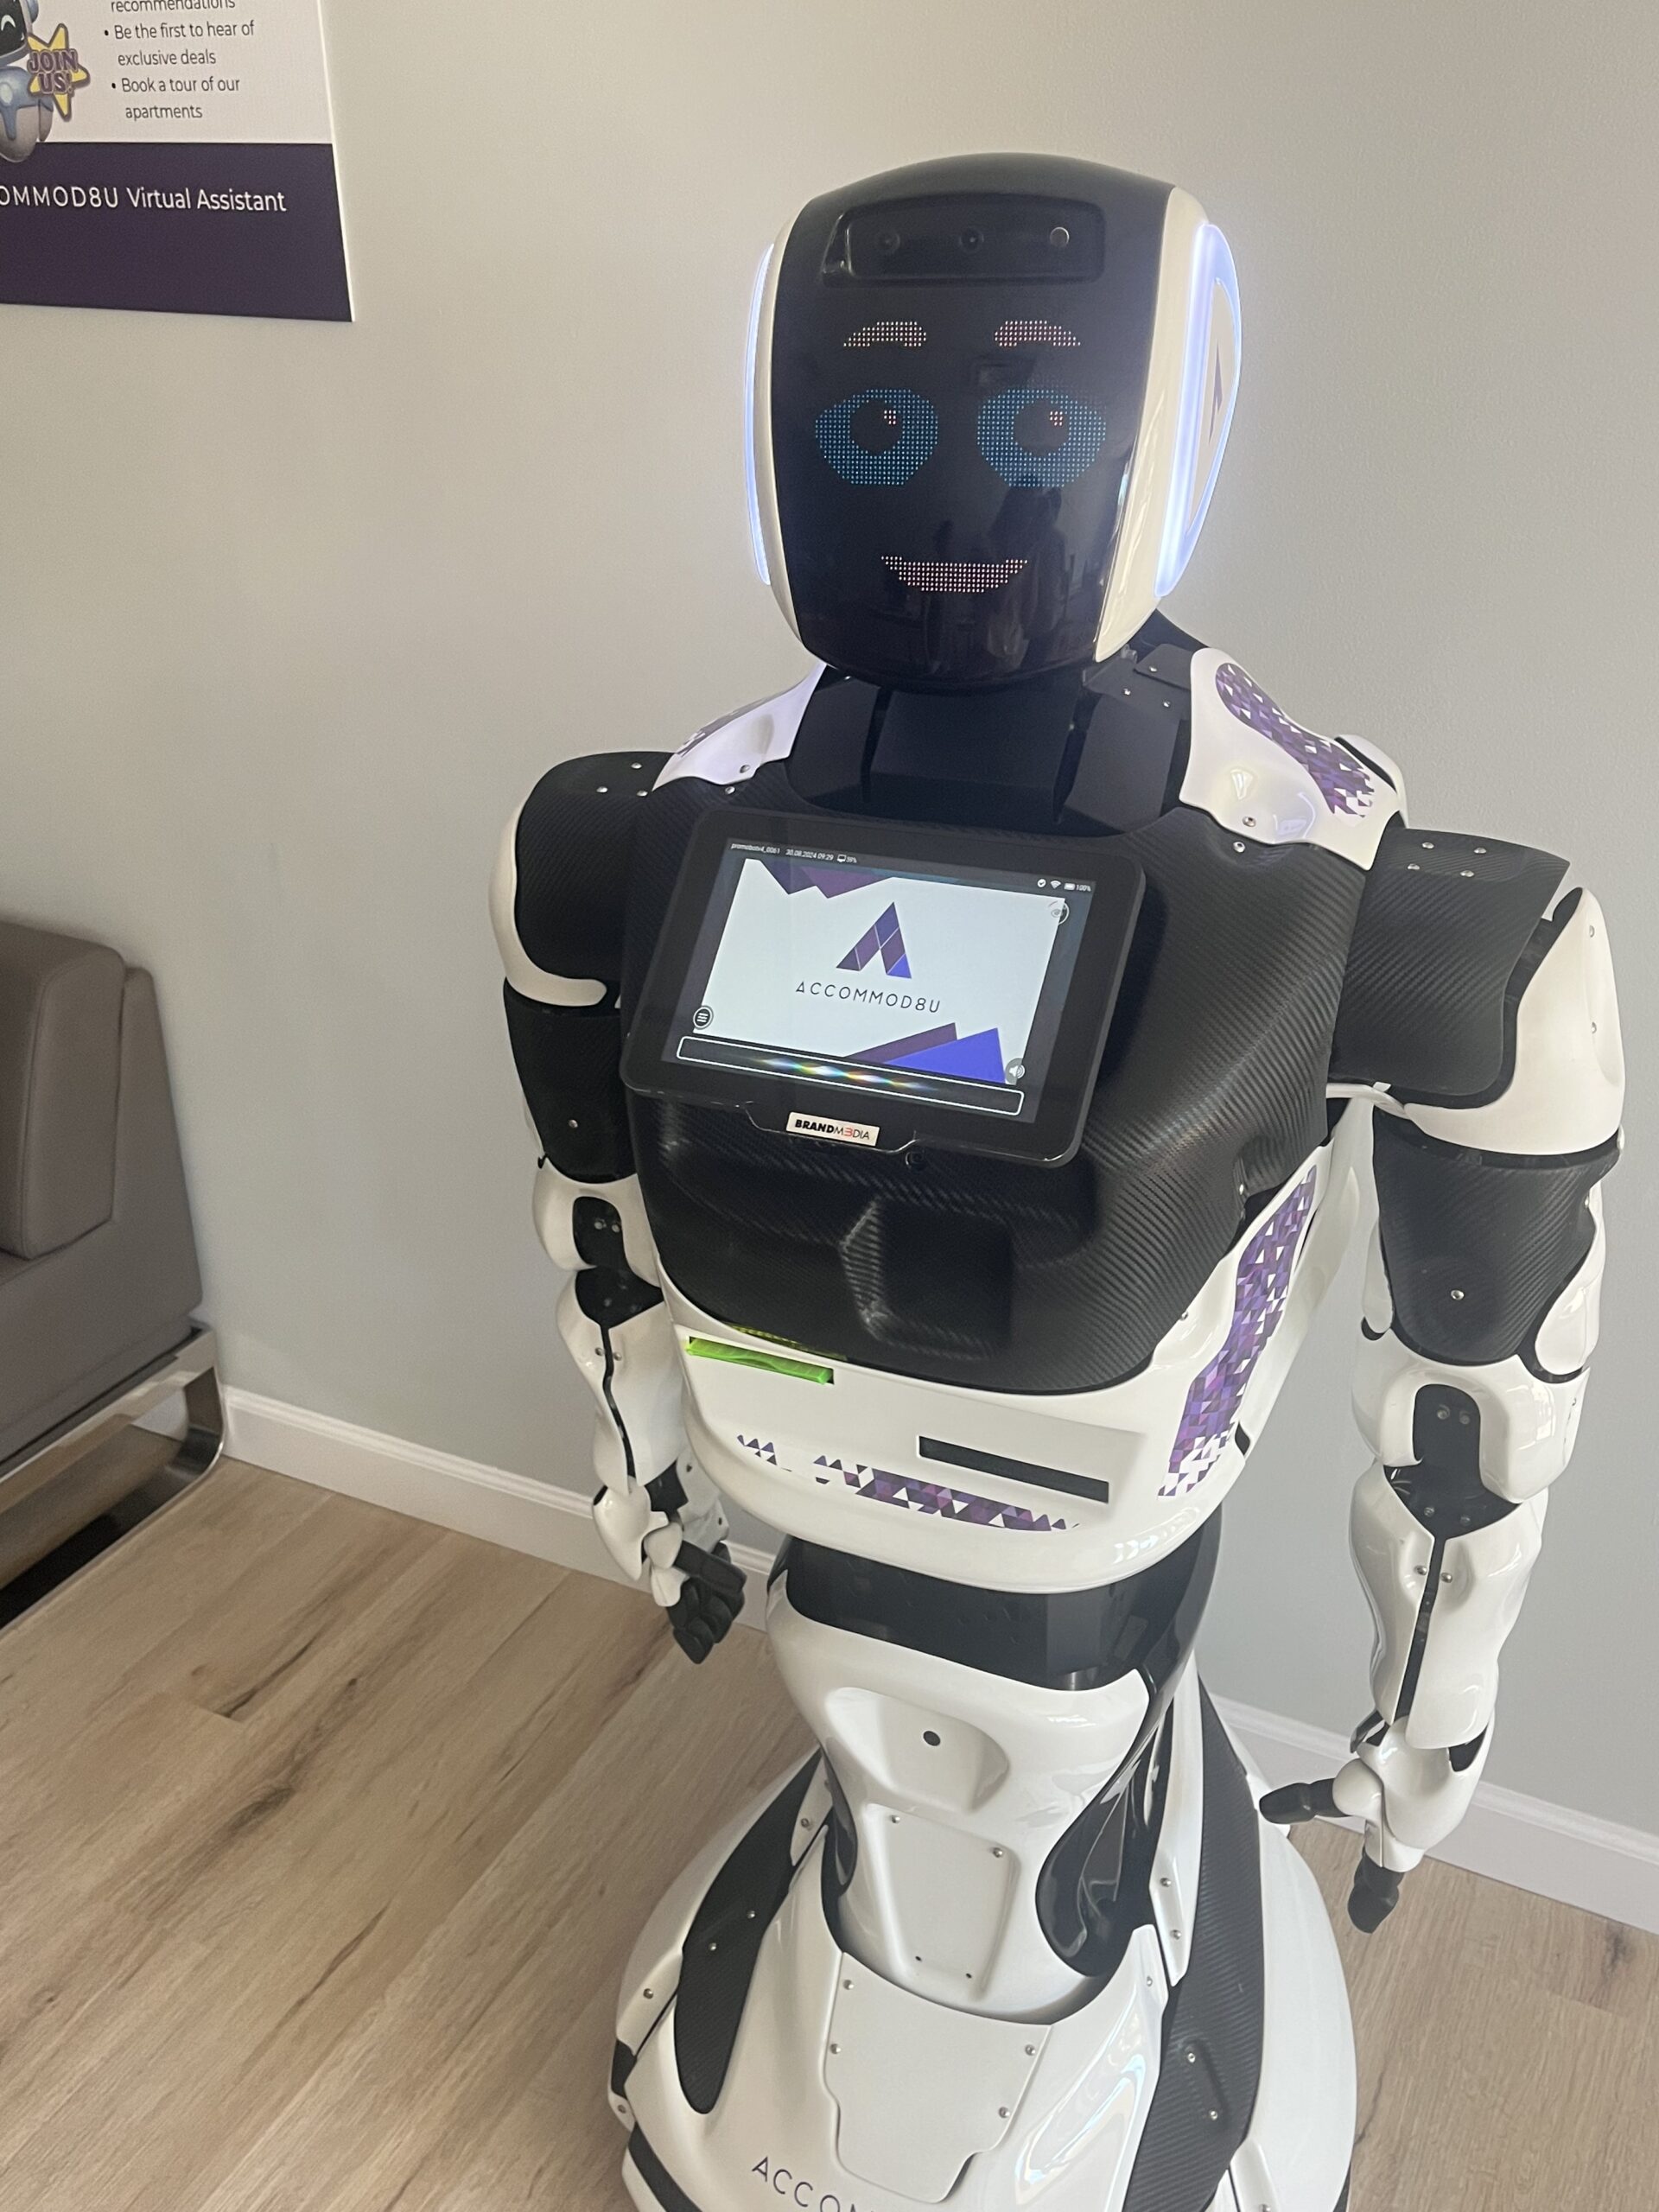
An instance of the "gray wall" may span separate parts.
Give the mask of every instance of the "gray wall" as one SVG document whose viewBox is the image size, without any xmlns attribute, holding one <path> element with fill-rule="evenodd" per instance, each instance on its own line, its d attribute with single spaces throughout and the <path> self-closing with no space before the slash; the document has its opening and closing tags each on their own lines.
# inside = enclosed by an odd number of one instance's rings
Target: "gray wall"
<svg viewBox="0 0 1659 2212">
<path fill-rule="evenodd" d="M 0 732 L 0 906 L 106 932 L 159 971 L 212 1288 L 233 1379 L 251 1389 L 573 1486 L 584 1484 L 579 1393 L 550 1347 L 555 1280 L 526 1225 L 530 1159 L 502 1033 L 483 891 L 500 820 L 551 758 L 616 745 L 671 745 L 713 713 L 789 679 L 801 659 L 748 567 L 736 421 L 742 321 L 758 250 L 799 200 L 846 177 L 935 152 L 1006 144 L 1070 150 L 1181 180 L 1230 231 L 1245 286 L 1246 385 L 1206 542 L 1172 612 L 1241 658 L 1302 719 L 1369 734 L 1407 764 L 1418 817 L 1550 842 L 1583 860 L 1620 950 L 1636 1091 L 1630 1158 L 1612 1185 L 1610 1320 L 1579 1453 L 1510 1663 L 1495 1780 L 1659 1830 L 1659 1764 L 1649 1720 L 1658 1486 L 1650 1464 L 1653 949 L 1650 663 L 1659 493 L 1652 117 L 1659 21 L 1646 4 L 1224 4 L 745 0 L 580 10 L 517 0 L 486 27 L 508 59 L 464 94 L 449 63 L 447 10 L 336 0 L 328 23 L 360 324 L 353 331 L 0 309 L 10 423 Z M 1349 1312 L 1329 1315 L 1234 1508 L 1209 1663 L 1229 1692 L 1335 1727 L 1363 1711 L 1364 1615 L 1344 1553 L 1347 1496 L 1363 1457 L 1347 1413 Z"/>
</svg>

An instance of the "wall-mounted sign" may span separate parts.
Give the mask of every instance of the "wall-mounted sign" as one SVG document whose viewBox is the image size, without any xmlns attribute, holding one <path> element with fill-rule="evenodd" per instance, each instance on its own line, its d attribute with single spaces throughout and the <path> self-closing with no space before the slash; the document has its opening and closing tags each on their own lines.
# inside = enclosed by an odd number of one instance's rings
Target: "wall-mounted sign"
<svg viewBox="0 0 1659 2212">
<path fill-rule="evenodd" d="M 348 321 L 351 312 L 318 0 L 0 0 L 0 302 Z"/>
</svg>

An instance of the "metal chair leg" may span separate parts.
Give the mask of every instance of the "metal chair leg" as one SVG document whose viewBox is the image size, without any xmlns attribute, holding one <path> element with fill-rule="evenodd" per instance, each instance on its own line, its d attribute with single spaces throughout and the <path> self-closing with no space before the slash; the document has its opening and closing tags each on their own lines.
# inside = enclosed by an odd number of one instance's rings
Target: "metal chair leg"
<svg viewBox="0 0 1659 2212">
<path fill-rule="evenodd" d="M 225 1421 L 223 1404 L 216 1366 L 209 1366 L 185 1384 L 182 1391 L 188 1420 L 187 1433 L 162 1472 L 181 1486 L 205 1476 L 221 1457 L 225 1443 Z"/>
</svg>

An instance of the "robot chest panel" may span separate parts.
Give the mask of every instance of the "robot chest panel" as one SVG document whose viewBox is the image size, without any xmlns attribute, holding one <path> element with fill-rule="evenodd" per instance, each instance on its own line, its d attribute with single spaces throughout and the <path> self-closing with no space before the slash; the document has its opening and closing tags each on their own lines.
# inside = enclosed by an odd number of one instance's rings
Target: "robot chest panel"
<svg viewBox="0 0 1659 2212">
<path fill-rule="evenodd" d="M 1327 852 L 1249 845 L 1194 810 L 1179 809 L 1132 836 L 1149 889 L 1078 1154 L 1063 1167 L 1039 1167 L 928 1148 L 887 1157 L 758 1130 L 738 1114 L 632 1100 L 637 1157 L 655 1234 L 670 1277 L 698 1307 L 732 1323 L 888 1371 L 1001 1391 L 1079 1391 L 1109 1387 L 1141 1369 L 1262 1206 L 1297 1170 L 1325 1135 L 1325 1090 L 1344 959 L 1363 880 L 1357 868 Z"/>
</svg>

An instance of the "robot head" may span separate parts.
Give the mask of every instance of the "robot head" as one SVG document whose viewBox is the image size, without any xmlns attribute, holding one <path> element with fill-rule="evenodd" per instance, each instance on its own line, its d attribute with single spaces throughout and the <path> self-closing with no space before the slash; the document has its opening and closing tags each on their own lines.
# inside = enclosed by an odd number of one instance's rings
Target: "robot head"
<svg viewBox="0 0 1659 2212">
<path fill-rule="evenodd" d="M 0 0 L 0 63 L 11 61 L 28 50 L 29 31 L 38 12 L 38 0 Z"/>
<path fill-rule="evenodd" d="M 750 341 L 750 491 L 757 562 L 803 644 L 836 667 L 899 688 L 975 688 L 1106 657 L 1134 635 L 1182 573 L 1204 520 L 1232 416 L 1241 333 L 1234 264 L 1225 241 L 1190 195 L 1153 181 L 1067 158 L 993 156 L 945 160 L 889 173 L 810 202 L 772 249 L 757 284 Z"/>
</svg>

